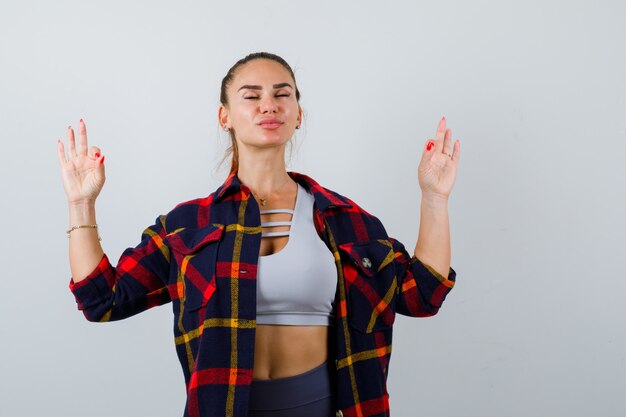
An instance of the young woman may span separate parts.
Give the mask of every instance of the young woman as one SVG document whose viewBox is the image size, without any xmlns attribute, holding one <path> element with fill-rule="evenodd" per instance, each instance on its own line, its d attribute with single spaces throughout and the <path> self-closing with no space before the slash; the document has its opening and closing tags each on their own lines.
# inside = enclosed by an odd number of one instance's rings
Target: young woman
<svg viewBox="0 0 626 417">
<path fill-rule="evenodd" d="M 392 327 L 396 313 L 415 317 L 434 316 L 455 282 L 456 273 L 450 266 L 450 242 L 447 203 L 456 175 L 460 149 L 459 140 L 453 144 L 444 118 L 440 121 L 435 138 L 426 142 L 418 169 L 422 198 L 419 237 L 412 257 L 400 242 L 388 236 L 381 222 L 350 199 L 319 184 L 308 175 L 285 170 L 285 147 L 302 123 L 300 95 L 292 69 L 280 56 L 255 52 L 234 64 L 222 81 L 218 122 L 231 135 L 232 163 L 228 178 L 210 195 L 181 203 L 144 230 L 140 244 L 126 249 L 114 267 L 99 244 L 94 203 L 105 181 L 104 158 L 99 147 L 88 146 L 85 122 L 81 118 L 77 144 L 73 129 L 68 127 L 68 156 L 60 139 L 58 143 L 58 156 L 70 210 L 69 249 L 71 274 L 70 288 L 87 320 L 103 322 L 122 319 L 161 304 L 172 302 L 175 320 L 175 342 L 188 390 L 184 416 L 274 417 L 389 416 L 389 406 L 386 382 L 392 343 Z"/>
</svg>

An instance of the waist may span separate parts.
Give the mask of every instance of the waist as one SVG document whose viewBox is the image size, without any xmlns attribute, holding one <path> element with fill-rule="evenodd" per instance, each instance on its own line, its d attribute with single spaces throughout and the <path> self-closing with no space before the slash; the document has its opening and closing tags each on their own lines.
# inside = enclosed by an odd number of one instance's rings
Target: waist
<svg viewBox="0 0 626 417">
<path fill-rule="evenodd" d="M 251 385 L 250 404 L 249 409 L 258 411 L 286 409 L 298 407 L 331 397 L 336 393 L 336 372 L 333 361 L 327 360 L 321 364 L 299 374 L 282 378 L 268 379 L 253 379 Z"/>
</svg>

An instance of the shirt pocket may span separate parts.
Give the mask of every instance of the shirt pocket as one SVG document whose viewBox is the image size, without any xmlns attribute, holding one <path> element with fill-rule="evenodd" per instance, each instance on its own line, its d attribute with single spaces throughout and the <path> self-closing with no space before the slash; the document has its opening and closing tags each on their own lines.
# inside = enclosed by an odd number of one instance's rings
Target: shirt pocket
<svg viewBox="0 0 626 417">
<path fill-rule="evenodd" d="M 395 320 L 395 306 L 397 291 L 397 281 L 394 264 L 394 253 L 390 241 L 386 239 L 378 239 L 365 242 L 340 244 L 338 248 L 340 253 L 346 291 L 347 314 L 350 326 L 363 333 L 370 333 L 391 328 Z"/>
<path fill-rule="evenodd" d="M 177 276 L 174 288 L 175 296 L 180 302 L 186 312 L 191 313 L 205 306 L 213 295 L 216 289 L 216 267 L 218 251 L 223 232 L 224 226 L 212 224 L 202 228 L 188 228 L 180 229 L 166 236 L 165 240 L 170 247 L 176 260 Z"/>
</svg>

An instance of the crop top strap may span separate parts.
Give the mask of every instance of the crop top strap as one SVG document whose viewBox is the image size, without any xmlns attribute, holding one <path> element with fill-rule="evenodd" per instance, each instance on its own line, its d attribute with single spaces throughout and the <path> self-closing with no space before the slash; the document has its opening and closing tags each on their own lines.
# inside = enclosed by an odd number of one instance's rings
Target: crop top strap
<svg viewBox="0 0 626 417">
<path fill-rule="evenodd" d="M 260 214 L 279 213 L 286 213 L 293 214 L 294 212 L 295 211 L 290 209 L 284 208 L 279 208 L 275 209 L 272 209 L 262 210 L 261 209 Z"/>
<path fill-rule="evenodd" d="M 289 226 L 291 227 L 292 222 L 291 220 L 288 221 L 261 222 L 261 227 Z M 285 213 L 292 214 L 292 219 L 293 217 L 294 210 L 285 208 L 278 208 L 276 209 L 269 209 L 260 211 L 261 214 L 280 213 Z M 289 230 L 285 231 L 273 232 L 263 232 L 261 237 L 270 237 L 289 236 Z"/>
</svg>

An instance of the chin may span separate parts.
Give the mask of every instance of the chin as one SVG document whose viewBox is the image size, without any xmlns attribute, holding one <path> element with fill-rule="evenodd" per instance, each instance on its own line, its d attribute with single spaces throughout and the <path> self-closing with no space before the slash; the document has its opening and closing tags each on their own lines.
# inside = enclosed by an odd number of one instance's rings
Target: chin
<svg viewBox="0 0 626 417">
<path fill-rule="evenodd" d="M 278 145 L 287 143 L 291 137 L 287 137 L 282 133 L 274 131 L 275 132 L 263 132 L 258 139 L 257 143 L 268 144 L 273 144 Z"/>
<path fill-rule="evenodd" d="M 265 147 L 270 146 L 277 146 L 284 145 L 290 140 L 293 135 L 289 136 L 279 128 L 274 130 L 264 129 L 260 132 L 259 131 L 249 132 L 242 141 L 245 144 L 249 146 Z"/>
</svg>

